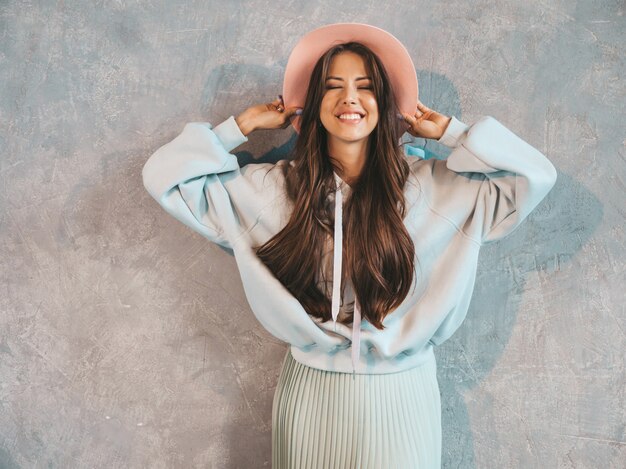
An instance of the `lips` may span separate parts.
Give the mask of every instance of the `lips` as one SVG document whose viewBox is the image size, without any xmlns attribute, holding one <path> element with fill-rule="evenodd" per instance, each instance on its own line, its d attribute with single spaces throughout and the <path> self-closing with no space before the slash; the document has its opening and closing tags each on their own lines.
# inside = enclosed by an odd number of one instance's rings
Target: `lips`
<svg viewBox="0 0 626 469">
<path fill-rule="evenodd" d="M 335 116 L 339 118 L 342 114 L 357 114 L 361 116 L 361 118 L 365 116 L 365 113 L 360 111 L 352 110 L 345 110 L 338 112 Z"/>
<path fill-rule="evenodd" d="M 363 113 L 359 111 L 342 111 L 336 115 L 336 117 L 342 124 L 347 125 L 357 125 L 363 122 L 364 117 L 364 113 Z M 360 118 L 356 119 L 342 119 L 340 116 L 344 114 L 356 114 L 360 116 Z"/>
<path fill-rule="evenodd" d="M 342 119 L 338 117 L 337 118 L 340 122 L 341 123 L 345 125 L 352 125 L 354 126 L 360 124 L 362 121 L 363 123 L 363 117 L 361 117 L 358 119 Z"/>
</svg>

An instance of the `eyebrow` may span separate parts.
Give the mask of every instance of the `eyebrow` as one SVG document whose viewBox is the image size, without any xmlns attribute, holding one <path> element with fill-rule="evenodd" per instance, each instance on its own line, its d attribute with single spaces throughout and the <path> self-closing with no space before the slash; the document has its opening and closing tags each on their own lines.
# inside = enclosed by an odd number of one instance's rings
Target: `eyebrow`
<svg viewBox="0 0 626 469">
<path fill-rule="evenodd" d="M 337 80 L 344 81 L 343 78 L 334 76 L 330 76 L 325 79 L 327 80 L 333 79 Z M 361 76 L 363 77 L 358 77 L 354 80 L 356 81 L 363 80 L 371 80 L 371 78 L 366 76 Z"/>
</svg>

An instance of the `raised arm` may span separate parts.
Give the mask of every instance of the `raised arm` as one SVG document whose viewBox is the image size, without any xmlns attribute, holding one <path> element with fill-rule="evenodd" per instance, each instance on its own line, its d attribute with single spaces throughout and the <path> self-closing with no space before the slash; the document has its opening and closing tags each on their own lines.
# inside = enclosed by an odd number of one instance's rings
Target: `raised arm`
<svg viewBox="0 0 626 469">
<path fill-rule="evenodd" d="M 470 127 L 455 117 L 451 117 L 444 133 L 437 141 L 453 149 L 447 159 L 430 161 L 431 169 L 421 172 L 434 179 L 427 195 L 434 210 L 447 217 L 468 236 L 482 245 L 501 239 L 518 227 L 554 186 L 557 176 L 556 168 L 542 153 L 512 132 L 493 117 L 483 116 Z M 409 149 L 408 154 L 420 154 Z"/>
<path fill-rule="evenodd" d="M 269 163 L 247 165 L 240 169 L 236 156 L 229 152 L 249 139 L 241 132 L 236 119 L 232 116 L 214 128 L 209 122 L 189 122 L 178 136 L 158 149 L 147 161 L 142 170 L 143 184 L 152 197 L 172 216 L 214 243 L 230 249 L 235 238 L 254 226 L 263 210 L 277 195 L 278 188 L 272 184 L 272 179 L 263 177 L 273 165 Z"/>
</svg>

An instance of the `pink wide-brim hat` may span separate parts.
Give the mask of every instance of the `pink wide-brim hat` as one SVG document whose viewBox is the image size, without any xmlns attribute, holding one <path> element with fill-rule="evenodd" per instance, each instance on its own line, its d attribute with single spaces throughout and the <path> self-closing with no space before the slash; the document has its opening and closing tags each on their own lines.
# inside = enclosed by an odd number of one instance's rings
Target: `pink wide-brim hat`
<svg viewBox="0 0 626 469">
<path fill-rule="evenodd" d="M 406 48 L 397 38 L 385 30 L 371 25 L 360 23 L 336 23 L 317 28 L 304 35 L 294 47 L 289 57 L 285 70 L 282 94 L 285 108 L 293 106 L 304 107 L 309 81 L 315 64 L 322 54 L 332 47 L 338 44 L 353 41 L 359 42 L 370 48 L 381 60 L 389 76 L 396 97 L 398 110 L 412 115 L 416 113 L 418 94 L 418 82 L 413 62 Z M 290 120 L 296 132 L 300 133 L 301 116 L 294 115 Z"/>
</svg>

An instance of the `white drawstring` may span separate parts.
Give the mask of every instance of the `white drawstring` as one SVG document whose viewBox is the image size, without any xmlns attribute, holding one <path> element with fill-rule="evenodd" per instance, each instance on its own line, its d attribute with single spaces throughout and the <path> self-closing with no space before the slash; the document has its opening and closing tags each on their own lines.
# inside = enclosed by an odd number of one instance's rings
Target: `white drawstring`
<svg viewBox="0 0 626 469">
<path fill-rule="evenodd" d="M 355 296 L 354 309 L 353 325 L 352 334 L 352 353 L 353 375 L 354 380 L 355 369 L 359 359 L 360 351 L 360 331 L 361 319 L 360 306 L 357 298 Z"/>
<path fill-rule="evenodd" d="M 339 311 L 341 290 L 342 253 L 342 244 L 343 240 L 342 231 L 342 220 L 343 194 L 341 190 L 341 180 L 335 173 L 335 177 L 337 188 L 335 194 L 335 213 L 334 230 L 333 275 L 332 304 L 332 318 L 334 322 L 334 327 L 336 332 L 336 323 Z M 360 353 L 360 333 L 361 317 L 360 306 L 358 300 L 355 295 L 352 334 L 352 352 L 353 380 Z"/>
<path fill-rule="evenodd" d="M 335 195 L 335 210 L 334 233 L 333 276 L 332 305 L 332 317 L 334 322 L 335 330 L 336 332 L 336 321 L 338 316 L 340 304 L 341 277 L 342 265 L 342 212 L 343 196 L 338 184 Z"/>
</svg>

